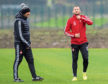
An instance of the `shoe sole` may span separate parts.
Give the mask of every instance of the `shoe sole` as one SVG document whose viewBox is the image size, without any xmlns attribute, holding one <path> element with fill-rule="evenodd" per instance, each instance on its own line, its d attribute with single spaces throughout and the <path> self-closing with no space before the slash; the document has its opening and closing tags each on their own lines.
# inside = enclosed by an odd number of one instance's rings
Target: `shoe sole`
<svg viewBox="0 0 108 84">
<path fill-rule="evenodd" d="M 12 81 L 15 82 L 25 82 L 23 81 Z"/>
<path fill-rule="evenodd" d="M 39 80 L 31 80 L 34 81 L 41 81 L 45 79 L 41 79 Z"/>
</svg>

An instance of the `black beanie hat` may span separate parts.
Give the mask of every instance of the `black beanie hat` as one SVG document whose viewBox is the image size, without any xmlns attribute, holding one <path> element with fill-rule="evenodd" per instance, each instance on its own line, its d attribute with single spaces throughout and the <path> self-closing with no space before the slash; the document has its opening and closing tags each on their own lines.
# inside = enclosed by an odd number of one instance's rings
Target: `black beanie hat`
<svg viewBox="0 0 108 84">
<path fill-rule="evenodd" d="M 30 12 L 30 8 L 25 4 L 23 3 L 19 6 L 21 6 L 21 8 L 20 12 L 23 14 L 28 13 L 26 12 Z"/>
</svg>

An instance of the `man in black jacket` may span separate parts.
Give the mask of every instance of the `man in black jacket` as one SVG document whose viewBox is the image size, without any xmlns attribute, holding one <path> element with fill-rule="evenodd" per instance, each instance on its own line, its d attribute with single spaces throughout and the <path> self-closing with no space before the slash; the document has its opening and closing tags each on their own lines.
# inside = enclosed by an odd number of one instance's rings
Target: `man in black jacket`
<svg viewBox="0 0 108 84">
<path fill-rule="evenodd" d="M 21 9 L 22 8 L 16 16 L 16 19 L 14 25 L 14 33 L 15 45 L 14 43 L 15 47 L 15 53 L 16 55 L 13 68 L 14 77 L 14 81 L 17 82 L 23 82 L 23 80 L 21 80 L 18 76 L 18 68 L 23 58 L 23 56 L 24 56 L 28 64 L 32 77 L 32 81 L 36 81 L 43 80 L 43 78 L 36 75 L 35 71 L 34 62 L 34 61 L 31 48 L 30 36 L 29 25 L 27 18 L 30 16 L 30 10 L 28 6 L 26 4 L 22 3 L 21 5 Z"/>
</svg>

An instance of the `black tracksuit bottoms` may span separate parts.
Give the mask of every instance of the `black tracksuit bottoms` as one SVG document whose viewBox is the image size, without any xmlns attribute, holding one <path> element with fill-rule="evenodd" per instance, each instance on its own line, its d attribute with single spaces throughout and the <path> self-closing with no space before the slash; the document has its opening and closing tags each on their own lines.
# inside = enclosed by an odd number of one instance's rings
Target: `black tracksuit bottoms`
<svg viewBox="0 0 108 84">
<path fill-rule="evenodd" d="M 77 76 L 77 63 L 79 51 L 81 52 L 83 60 L 83 72 L 86 72 L 87 71 L 88 63 L 88 43 L 86 43 L 79 45 L 73 44 L 71 45 L 72 53 L 72 66 L 73 72 L 73 76 Z"/>
<path fill-rule="evenodd" d="M 20 43 L 15 43 L 15 56 L 16 54 L 14 63 L 13 67 L 13 71 L 14 79 L 17 79 L 18 77 L 18 68 L 21 62 L 22 62 L 23 56 L 24 56 L 28 64 L 32 77 L 35 78 L 36 76 L 34 64 L 34 61 L 31 48 L 27 49 L 25 45 Z M 21 53 L 21 51 L 22 51 L 22 52 Z"/>
</svg>

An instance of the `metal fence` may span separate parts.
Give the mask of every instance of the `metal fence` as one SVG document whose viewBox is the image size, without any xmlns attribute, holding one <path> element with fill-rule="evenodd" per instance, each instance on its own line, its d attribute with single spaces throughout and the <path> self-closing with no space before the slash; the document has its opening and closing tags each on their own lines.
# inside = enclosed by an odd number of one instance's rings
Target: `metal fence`
<svg viewBox="0 0 108 84">
<path fill-rule="evenodd" d="M 41 4 L 37 5 L 33 4 L 30 4 L 28 2 L 25 3 L 29 4 L 30 8 L 31 8 L 31 17 L 29 18 L 30 20 L 30 24 L 32 28 L 62 28 L 64 29 L 65 26 L 68 18 L 72 16 L 72 12 L 73 6 L 78 5 L 81 7 L 82 14 L 84 14 L 88 16 L 92 19 L 94 23 L 93 27 L 96 28 L 104 28 L 108 27 L 108 23 L 107 18 L 108 20 L 108 14 L 107 16 L 108 11 L 107 9 L 108 7 L 107 2 L 108 4 L 108 0 L 90 0 L 92 1 L 88 0 L 70 0 L 71 1 L 67 3 L 59 2 L 56 1 L 58 0 L 55 0 L 55 3 L 54 0 L 50 0 L 50 2 L 53 1 L 53 3 L 50 3 L 51 5 L 46 4 L 42 5 Z M 0 7 L 0 27 L 1 29 L 8 28 L 13 28 L 13 26 L 14 18 L 19 9 L 18 6 L 20 4 L 11 4 L 13 5 L 6 4 L 2 4 Z M 69 0 L 63 0 L 64 2 L 69 1 Z"/>
</svg>

